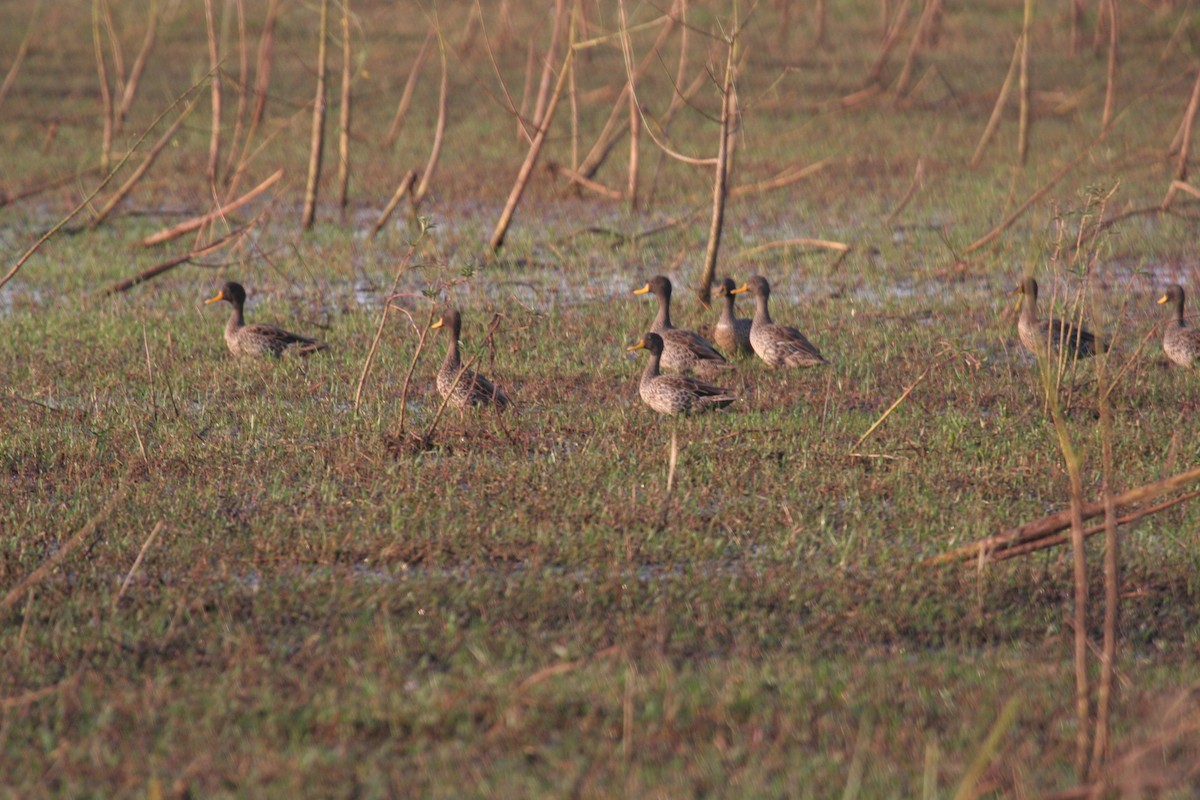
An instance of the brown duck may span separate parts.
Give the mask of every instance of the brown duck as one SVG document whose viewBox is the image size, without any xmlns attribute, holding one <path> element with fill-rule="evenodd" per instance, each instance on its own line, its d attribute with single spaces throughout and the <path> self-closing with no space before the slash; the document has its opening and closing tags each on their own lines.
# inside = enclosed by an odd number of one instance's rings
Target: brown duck
<svg viewBox="0 0 1200 800">
<path fill-rule="evenodd" d="M 734 368 L 708 341 L 696 333 L 673 327 L 670 316 L 670 304 L 672 289 L 671 281 L 663 276 L 656 276 L 640 289 L 634 290 L 635 294 L 653 293 L 658 300 L 659 310 L 649 330 L 661 336 L 664 346 L 661 362 L 662 367 L 682 373 L 693 372 L 702 376 L 716 375 Z"/>
<path fill-rule="evenodd" d="M 456 309 L 450 309 L 431 327 L 435 329 L 447 327 L 451 335 L 449 346 L 436 380 L 438 392 L 452 406 L 460 410 L 476 406 L 489 406 L 502 411 L 510 404 L 509 398 L 487 378 L 462 365 L 459 352 L 459 341 L 461 329 L 461 315 Z"/>
<path fill-rule="evenodd" d="M 648 332 L 639 342 L 626 350 L 647 349 L 651 355 L 639 381 L 639 394 L 644 403 L 652 409 L 664 415 L 689 415 L 727 406 L 738 398 L 732 391 L 708 383 L 693 377 L 681 375 L 664 375 L 660 373 L 660 363 L 664 350 L 664 340 L 658 333 Z"/>
<path fill-rule="evenodd" d="M 307 355 L 317 351 L 326 349 L 327 345 L 314 339 L 296 334 L 274 326 L 258 323 L 246 324 L 244 316 L 246 293 L 242 285 L 231 281 L 224 284 L 215 296 L 205 301 L 206 305 L 225 300 L 233 306 L 233 312 L 225 328 L 224 337 L 229 350 L 236 356 L 258 357 L 267 356 L 279 357 L 285 354 Z"/>
</svg>

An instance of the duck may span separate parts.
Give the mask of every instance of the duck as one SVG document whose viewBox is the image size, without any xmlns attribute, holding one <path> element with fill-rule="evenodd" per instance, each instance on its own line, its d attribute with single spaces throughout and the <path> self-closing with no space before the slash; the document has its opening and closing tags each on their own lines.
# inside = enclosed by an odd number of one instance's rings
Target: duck
<svg viewBox="0 0 1200 800">
<path fill-rule="evenodd" d="M 672 285 L 669 279 L 660 275 L 653 278 L 642 287 L 633 291 L 634 295 L 653 293 L 658 301 L 659 309 L 650 329 L 662 339 L 664 347 L 661 362 L 662 367 L 684 374 L 693 373 L 705 377 L 720 374 L 734 368 L 707 340 L 696 333 L 675 327 L 671 324 L 670 309 Z"/>
<path fill-rule="evenodd" d="M 230 303 L 234 309 L 223 333 L 229 351 L 238 357 L 261 357 L 266 356 L 279 357 L 285 354 L 306 355 L 327 349 L 328 345 L 312 338 L 293 333 L 278 327 L 260 323 L 246 324 L 244 314 L 246 291 L 240 283 L 229 281 L 224 284 L 215 296 L 206 300 L 206 305 L 222 301 Z"/>
<path fill-rule="evenodd" d="M 462 365 L 459 352 L 459 342 L 461 330 L 461 313 L 456 309 L 448 309 L 431 329 L 447 328 L 451 337 L 447 352 L 437 376 L 436 383 L 439 394 L 452 406 L 460 410 L 475 407 L 492 407 L 501 412 L 511 404 L 506 394 L 487 378 Z"/>
<path fill-rule="evenodd" d="M 1087 358 L 1096 355 L 1098 343 L 1107 351 L 1109 346 L 1105 341 L 1098 342 L 1093 333 L 1066 320 L 1055 319 L 1039 320 L 1037 312 L 1038 284 L 1034 278 L 1026 277 L 1014 290 L 1023 300 L 1018 320 L 1018 331 L 1020 342 L 1026 349 L 1035 354 L 1045 353 L 1048 343 L 1053 355 L 1065 354 L 1075 358 Z"/>
<path fill-rule="evenodd" d="M 724 408 L 738 398 L 732 391 L 711 384 L 694 377 L 682 375 L 664 375 L 660 373 L 660 363 L 665 351 L 665 339 L 659 334 L 652 331 L 646 333 L 638 343 L 627 348 L 627 352 L 648 349 L 650 356 L 639 382 L 639 395 L 644 403 L 658 413 L 671 416 L 703 413 L 715 408 Z"/>
<path fill-rule="evenodd" d="M 755 353 L 772 368 L 800 368 L 824 365 L 829 363 L 815 346 L 800 331 L 795 328 L 774 323 L 769 315 L 768 304 L 771 286 L 763 276 L 754 276 L 739 288 L 733 290 L 733 294 L 749 292 L 755 297 L 756 307 L 750 330 L 750 342 Z"/>
<path fill-rule="evenodd" d="M 713 331 L 713 337 L 717 345 L 732 355 L 754 355 L 750 339 L 752 319 L 735 317 L 734 309 L 736 284 L 731 278 L 725 277 L 714 295 L 723 299 L 722 310 Z"/>
<path fill-rule="evenodd" d="M 1160 305 L 1174 303 L 1174 318 L 1167 323 L 1163 337 L 1163 349 L 1170 360 L 1183 367 L 1193 367 L 1200 358 L 1200 329 L 1188 328 L 1184 320 L 1185 291 L 1179 284 L 1173 284 L 1165 288 L 1163 295 L 1156 301 Z"/>
</svg>

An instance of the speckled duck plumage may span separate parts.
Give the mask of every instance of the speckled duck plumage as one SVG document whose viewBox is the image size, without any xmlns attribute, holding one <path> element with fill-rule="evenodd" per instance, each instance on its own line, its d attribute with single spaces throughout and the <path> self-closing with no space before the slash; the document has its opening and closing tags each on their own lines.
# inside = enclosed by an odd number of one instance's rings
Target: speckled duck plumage
<svg viewBox="0 0 1200 800">
<path fill-rule="evenodd" d="M 693 373 L 705 377 L 719 374 L 733 369 L 732 365 L 707 341 L 696 333 L 673 327 L 670 316 L 671 282 L 665 276 L 656 276 L 640 289 L 634 290 L 635 294 L 653 293 L 658 300 L 659 310 L 649 330 L 662 337 L 664 347 L 661 363 L 662 367 L 684 374 Z"/>
<path fill-rule="evenodd" d="M 450 334 L 449 346 L 436 380 L 438 392 L 452 406 L 460 410 L 476 406 L 495 407 L 498 411 L 506 408 L 511 404 L 506 394 L 485 377 L 470 369 L 463 369 L 459 353 L 459 341 L 461 330 L 461 315 L 456 309 L 449 309 L 433 327 L 434 329 L 446 327 Z"/>
<path fill-rule="evenodd" d="M 215 296 L 205 301 L 207 305 L 224 300 L 233 306 L 233 311 L 225 328 L 224 337 L 229 350 L 236 356 L 246 357 L 281 356 L 285 354 L 306 355 L 326 349 L 327 345 L 314 339 L 290 332 L 278 327 L 258 323 L 246 324 L 244 314 L 246 292 L 241 284 L 231 281 L 224 284 Z"/>
<path fill-rule="evenodd" d="M 1166 323 L 1163 338 L 1163 349 L 1167 356 L 1178 365 L 1185 367 L 1195 367 L 1200 358 L 1200 329 L 1187 327 L 1184 317 L 1185 295 L 1184 289 L 1178 283 L 1167 287 L 1157 302 L 1161 305 L 1169 303 L 1174 305 L 1172 318 Z"/>
<path fill-rule="evenodd" d="M 647 349 L 650 356 L 639 383 L 639 394 L 645 404 L 659 413 L 667 415 L 689 415 L 727 406 L 738 398 L 733 392 L 690 376 L 678 375 L 664 375 L 660 373 L 660 363 L 664 350 L 664 339 L 656 332 L 648 332 L 639 342 L 627 350 Z"/>
<path fill-rule="evenodd" d="M 796 328 L 774 323 L 771 318 L 768 307 L 770 287 L 766 279 L 756 275 L 739 288 L 733 290 L 733 294 L 749 292 L 755 297 L 756 307 L 750 330 L 750 342 L 755 353 L 772 368 L 801 368 L 823 365 L 828 363 L 816 346 Z"/>
</svg>

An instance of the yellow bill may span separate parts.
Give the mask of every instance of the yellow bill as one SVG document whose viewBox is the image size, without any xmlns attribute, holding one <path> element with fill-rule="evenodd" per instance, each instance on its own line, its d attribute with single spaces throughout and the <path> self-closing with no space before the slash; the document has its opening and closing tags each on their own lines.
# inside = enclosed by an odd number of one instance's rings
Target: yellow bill
<svg viewBox="0 0 1200 800">
<path fill-rule="evenodd" d="M 748 283 L 747 283 L 736 289 L 732 290 L 731 294 L 736 294 L 743 293 L 748 291 Z"/>
<path fill-rule="evenodd" d="M 210 304 L 221 301 L 225 299 L 223 292 L 223 290 L 219 290 L 217 294 L 213 297 L 205 301 L 205 304 Z"/>
<path fill-rule="evenodd" d="M 1169 302 L 1169 298 L 1167 294 L 1165 294 L 1157 300 L 1157 304 L 1165 304 Z"/>
<path fill-rule="evenodd" d="M 432 329 L 437 329 L 443 327 L 444 319 L 440 319 L 430 327 Z"/>
<path fill-rule="evenodd" d="M 636 344 L 627 348 L 627 352 L 646 348 L 645 340 L 643 339 Z"/>
<path fill-rule="evenodd" d="M 641 288 L 633 291 L 634 294 L 642 294 L 649 293 L 651 289 L 650 283 L 648 283 Z"/>
</svg>

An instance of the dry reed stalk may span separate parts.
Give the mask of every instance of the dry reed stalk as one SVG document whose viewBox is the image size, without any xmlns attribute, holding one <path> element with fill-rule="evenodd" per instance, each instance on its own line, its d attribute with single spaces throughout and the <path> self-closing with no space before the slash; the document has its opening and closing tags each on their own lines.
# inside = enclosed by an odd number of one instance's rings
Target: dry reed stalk
<svg viewBox="0 0 1200 800">
<path fill-rule="evenodd" d="M 416 179 L 416 171 L 411 169 L 406 172 L 394 193 L 373 226 L 368 237 L 373 239 L 386 224 L 404 196 L 409 192 Z"/>
<path fill-rule="evenodd" d="M 356 416 L 360 407 L 362 392 L 387 322 L 388 316 L 402 276 L 409 266 L 416 249 L 415 241 L 409 248 L 399 265 L 391 288 L 386 299 L 377 330 L 371 346 L 365 359 L 355 391 L 353 408 Z"/>
<path fill-rule="evenodd" d="M 1019 92 L 1018 160 L 1022 166 L 1026 163 L 1028 152 L 1031 103 L 1030 94 L 1031 90 L 1029 70 L 1031 30 L 1032 24 L 1034 0 L 1025 0 L 1024 5 L 1023 25 L 1022 29 L 1018 86 Z"/>
<path fill-rule="evenodd" d="M 61 562 L 87 540 L 94 536 L 99 528 L 111 514 L 126 498 L 130 489 L 133 470 L 129 469 L 120 481 L 117 488 L 111 495 L 107 503 L 45 561 L 10 589 L 0 602 L 0 615 L 5 613 L 31 588 L 40 582 Z"/>
<path fill-rule="evenodd" d="M 938 6 L 938 0 L 925 0 L 924 6 L 909 46 L 903 66 L 892 90 L 897 98 L 903 96 L 907 90 L 915 69 L 918 53 L 926 38 L 926 29 L 932 27 L 934 15 Z"/>
<path fill-rule="evenodd" d="M 569 24 L 568 44 L 561 69 L 541 124 L 537 127 L 528 151 L 498 222 L 489 241 L 492 251 L 496 252 L 502 246 L 517 206 L 522 196 L 541 150 L 560 99 L 575 51 L 575 14 L 571 13 L 572 18 Z"/>
<path fill-rule="evenodd" d="M 1073 170 L 1091 151 L 1094 142 L 1087 146 L 1070 162 L 1062 168 L 1006 218 L 988 233 L 971 244 L 963 251 L 963 255 L 969 254 L 991 243 L 1013 224 L 1030 207 L 1039 200 L 1063 178 Z"/>
<path fill-rule="evenodd" d="M 954 562 L 973 561 L 982 557 L 988 559 L 1000 559 L 1009 550 L 1045 539 L 1070 526 L 1071 511 L 1065 509 L 969 544 L 958 547 L 922 562 L 927 566 L 938 566 Z M 1121 508 L 1148 501 L 1167 493 L 1181 489 L 1200 481 L 1200 466 L 1157 481 L 1128 490 L 1113 498 L 1114 507 Z M 1104 514 L 1104 502 L 1088 502 L 1082 506 L 1082 516 L 1085 520 Z M 1121 524 L 1139 518 L 1147 514 L 1139 514 L 1121 520 Z"/>
<path fill-rule="evenodd" d="M 577 170 L 579 163 L 579 124 L 578 91 L 574 60 L 569 65 L 568 89 L 567 89 L 570 102 L 571 120 L 570 124 L 571 138 L 571 171 Z M 504 91 L 507 97 L 507 90 Z"/>
<path fill-rule="evenodd" d="M 826 158 L 819 161 L 800 168 L 790 167 L 772 178 L 752 184 L 747 184 L 729 188 L 728 197 L 735 198 L 770 191 L 790 185 L 819 172 L 833 162 L 833 158 Z"/>
<path fill-rule="evenodd" d="M 626 198 L 632 211 L 638 211 L 638 185 L 640 133 L 641 113 L 637 103 L 636 88 L 632 75 L 630 81 L 631 90 L 628 94 L 629 128 L 629 160 L 627 178 Z M 628 24 L 624 5 L 623 1 L 619 5 L 619 22 L 622 30 L 628 30 Z"/>
<path fill-rule="evenodd" d="M 420 73 L 426 61 L 435 38 L 435 30 L 431 27 L 411 68 L 395 113 L 391 122 L 387 133 L 382 142 L 383 148 L 391 148 L 394 144 L 404 123 Z"/>
<path fill-rule="evenodd" d="M 973 558 L 970 563 L 971 569 L 977 569 L 981 561 L 996 563 L 1065 544 L 1071 539 L 1069 534 L 1050 534 L 1026 543 L 1009 547 L 1001 551 L 987 553 Z M 1116 526 L 1123 526 L 1164 510 L 1200 497 L 1200 490 L 1196 490 L 1154 505 L 1140 508 L 1116 519 Z M 1085 539 L 1106 531 L 1107 525 L 1107 522 L 1084 529 Z M 1097 515 L 1105 513 L 1102 506 Z"/>
<path fill-rule="evenodd" d="M 532 124 L 536 129 L 541 123 L 541 117 L 545 112 L 549 93 L 552 83 L 553 67 L 557 54 L 564 25 L 563 0 L 555 0 L 554 15 L 554 21 L 549 48 L 545 57 L 532 119 Z"/>
<path fill-rule="evenodd" d="M 342 15 L 341 19 L 342 39 L 342 67 L 339 121 L 339 135 L 338 148 L 339 156 L 337 182 L 338 186 L 338 208 L 344 221 L 348 200 L 348 188 L 350 164 L 349 141 L 350 142 L 352 69 L 350 47 L 350 0 L 342 0 Z"/>
<path fill-rule="evenodd" d="M 237 103 L 234 116 L 234 130 L 230 140 L 229 154 L 225 168 L 225 173 L 230 195 L 236 192 L 237 186 L 233 183 L 233 179 L 240 176 L 240 172 L 235 169 L 234 160 L 238 152 L 238 146 L 241 141 L 246 122 L 245 118 L 249 92 L 249 61 L 243 0 L 232 0 L 235 9 L 238 34 L 239 71 L 237 85 Z"/>
<path fill-rule="evenodd" d="M 518 141 L 523 140 L 528 143 L 532 142 L 533 135 L 531 131 L 531 127 L 527 122 L 529 106 L 531 95 L 535 54 L 534 40 L 531 38 L 529 43 L 521 102 L 517 115 L 517 134 Z"/>
<path fill-rule="evenodd" d="M 678 26 L 680 30 L 679 53 L 674 82 L 674 89 L 668 109 L 663 118 L 668 121 L 674 114 L 677 106 L 681 107 L 686 103 L 687 99 L 681 91 L 687 71 L 687 59 L 689 40 L 689 26 L 686 22 L 687 10 L 687 0 L 677 0 L 677 4 L 673 10 L 672 18 L 678 20 Z"/>
<path fill-rule="evenodd" d="M 470 53 L 474 46 L 475 39 L 482 25 L 482 12 L 477 13 L 473 7 L 468 12 L 466 23 L 456 48 L 459 57 L 465 59 Z"/>
<path fill-rule="evenodd" d="M 48 230 L 32 245 L 23 253 L 9 270 L 0 280 L 0 289 L 9 282 L 32 256 L 50 239 L 60 231 L 85 208 L 89 208 L 96 196 L 108 186 L 117 174 L 132 157 L 142 143 L 172 109 L 189 94 L 196 90 L 200 83 L 196 83 L 187 89 L 162 111 L 122 157 L 112 170 L 108 172 L 96 188 L 90 193 L 68 214 Z M 201 81 L 208 79 L 206 75 Z"/>
<path fill-rule="evenodd" d="M 328 25 L 328 12 L 329 0 L 321 0 L 316 91 L 314 98 L 310 153 L 301 226 L 305 229 L 310 229 L 314 225 L 322 160 L 326 103 L 326 84 L 327 74 L 326 56 Z"/>
<path fill-rule="evenodd" d="M 279 0 L 269 0 L 256 58 L 254 91 L 255 97 L 255 106 L 250 119 L 250 132 L 247 136 L 248 141 L 253 138 L 253 133 L 261 123 L 265 113 L 273 61 L 274 43 L 274 35 L 278 14 Z"/>
<path fill-rule="evenodd" d="M 898 11 L 881 44 L 879 52 L 868 73 L 865 83 L 869 86 L 878 86 L 882 84 L 882 75 L 891 53 L 900 39 L 907 21 L 908 11 L 908 3 L 904 1 Z"/>
<path fill-rule="evenodd" d="M 412 196 L 412 203 L 414 208 L 418 207 L 427 195 L 440 158 L 446 126 L 449 84 L 448 75 L 448 67 L 444 41 L 439 33 L 439 53 L 441 61 L 441 77 L 439 93 L 438 116 L 431 151 L 424 170 L 421 174 L 419 182 Z"/>
<path fill-rule="evenodd" d="M 1111 126 L 1114 111 L 1115 101 L 1117 63 L 1118 55 L 1118 22 L 1116 13 L 1115 0 L 1107 0 L 1111 22 L 1109 30 L 1109 44 L 1106 73 L 1106 87 L 1101 126 L 1101 137 L 1106 136 Z"/>
<path fill-rule="evenodd" d="M 212 6 L 212 0 L 204 0 L 204 4 L 207 32 L 210 69 L 211 121 L 210 141 L 206 177 L 210 183 L 215 184 L 217 180 L 220 148 L 220 135 L 222 104 L 221 93 L 220 60 Z"/>
<path fill-rule="evenodd" d="M 712 196 L 712 213 L 703 272 L 696 290 L 698 300 L 705 309 L 711 304 L 711 287 L 714 280 L 721 239 L 729 173 L 731 140 L 739 112 L 735 84 L 734 70 L 739 32 L 738 22 L 736 17 L 727 44 L 728 49 L 722 87 L 722 107 L 720 121 L 720 138 L 714 176 Z"/>
<path fill-rule="evenodd" d="M 149 15 L 149 19 L 142 43 L 131 67 L 117 111 L 116 126 L 119 131 L 122 127 L 135 99 L 138 87 L 156 40 L 158 20 L 157 0 L 151 0 Z"/>
<path fill-rule="evenodd" d="M 101 7 L 102 19 L 109 42 L 110 51 L 112 55 L 115 78 L 115 94 L 119 96 L 123 93 L 125 86 L 125 73 L 122 48 L 119 35 L 118 36 L 108 0 L 101 0 Z"/>
<path fill-rule="evenodd" d="M 625 194 L 586 177 L 571 169 L 556 164 L 552 166 L 553 171 L 580 186 L 611 200 L 620 201 L 625 199 Z"/>
<path fill-rule="evenodd" d="M 1181 192 L 1200 199 L 1200 190 L 1185 181 L 1175 180 L 1171 184 L 1159 210 L 1166 210 L 1172 202 L 1176 193 Z"/>
<path fill-rule="evenodd" d="M 104 290 L 102 294 L 106 296 L 127 291 L 132 288 L 196 258 L 211 254 L 240 241 L 256 222 L 257 218 L 247 225 L 232 231 L 210 243 L 159 263 L 138 273 L 134 276 L 114 283 Z"/>
<path fill-rule="evenodd" d="M 139 242 L 139 246 L 148 247 L 158 245 L 199 229 L 214 221 L 225 217 L 251 201 L 264 192 L 280 179 L 285 171 L 281 168 L 253 189 L 232 202 L 227 203 L 205 214 L 189 219 L 167 229 L 160 231 L 145 238 Z"/>
<path fill-rule="evenodd" d="M 977 167 L 982 158 L 984 150 L 990 142 L 1000 123 L 1003 109 L 1011 89 L 1012 84 L 1017 72 L 1023 48 L 1023 39 L 1019 38 L 1014 49 L 1008 72 L 1001 88 L 990 117 L 969 165 L 973 168 Z"/>
<path fill-rule="evenodd" d="M 153 528 L 145 540 L 127 574 L 111 603 L 111 612 L 115 613 L 120 601 L 127 591 L 132 580 L 143 560 L 146 553 L 166 524 L 164 520 L 160 519 Z"/>
<path fill-rule="evenodd" d="M 522 115 L 517 109 L 498 63 L 485 25 L 480 28 L 487 54 L 495 76 L 503 94 L 506 105 L 506 111 L 515 117 L 526 141 L 532 136 L 531 131 Z M 570 90 L 573 118 L 573 124 L 577 125 L 577 111 L 576 104 L 574 66 L 572 62 L 571 69 Z M 477 10 L 482 20 L 482 9 L 479 0 L 475 0 Z M 577 148 L 577 141 L 573 140 L 573 148 Z M 528 69 L 532 69 L 532 65 L 527 65 Z"/>
<path fill-rule="evenodd" d="M 1172 143 L 1171 152 L 1178 151 L 1179 155 L 1176 166 L 1175 179 L 1179 181 L 1186 181 L 1188 176 L 1188 159 L 1190 155 L 1193 128 L 1197 112 L 1200 107 L 1200 71 L 1198 71 L 1192 89 L 1187 108 L 1176 137 L 1176 141 Z"/>
<path fill-rule="evenodd" d="M 75 183 L 86 176 L 99 171 L 99 167 L 94 165 L 85 168 L 76 173 L 47 182 L 19 192 L 15 194 L 3 194 L 0 198 L 0 208 L 16 203 L 37 195 L 66 185 Z"/>
<path fill-rule="evenodd" d="M 827 21 L 828 15 L 827 0 L 816 0 L 814 13 L 816 17 L 814 40 L 813 44 L 817 48 L 825 48 L 827 37 Z"/>
<path fill-rule="evenodd" d="M 919 190 L 923 188 L 924 170 L 924 157 L 918 157 L 911 183 L 904 196 L 893 211 L 889 213 L 885 220 L 885 224 L 890 226 L 894 221 L 903 211 Z"/>
<path fill-rule="evenodd" d="M 790 32 L 792 20 L 792 4 L 791 0 L 777 0 L 774 4 L 777 7 L 779 15 L 777 25 L 775 48 L 778 53 L 782 54 L 787 48 L 790 37 Z"/>
<path fill-rule="evenodd" d="M 28 706 L 58 694 L 65 688 L 70 687 L 75 688 L 79 680 L 84 674 L 85 670 L 81 668 L 65 678 L 50 685 L 15 696 L 0 699 L 0 711 L 6 712 Z"/>
<path fill-rule="evenodd" d="M 771 250 L 789 247 L 814 247 L 831 250 L 843 254 L 850 252 L 850 245 L 840 242 L 811 238 L 792 238 L 792 239 L 773 241 L 740 252 L 733 257 L 733 261 L 740 261 Z"/>
<path fill-rule="evenodd" d="M 18 75 L 28 52 L 36 26 L 37 17 L 41 6 L 41 0 L 37 0 L 32 11 L 28 28 L 18 47 L 17 52 L 3 82 L 0 86 L 0 106 L 2 106 Z"/>
<path fill-rule="evenodd" d="M 1120 590 L 1119 546 L 1116 508 L 1113 502 L 1112 482 L 1115 476 L 1113 456 L 1111 409 L 1107 400 L 1108 392 L 1102 389 L 1108 372 L 1107 357 L 1099 359 L 1097 370 L 1097 384 L 1100 412 L 1102 451 L 1104 522 L 1105 541 L 1104 560 L 1104 635 L 1101 657 L 1101 671 L 1098 684 L 1095 732 L 1089 772 L 1090 777 L 1098 775 L 1108 755 L 1110 732 L 1110 719 L 1117 654 L 1117 627 L 1119 616 Z"/>
<path fill-rule="evenodd" d="M 1071 56 L 1077 56 L 1079 51 L 1082 16 L 1086 0 L 1070 0 L 1070 40 L 1069 51 Z"/>
<path fill-rule="evenodd" d="M 128 178 L 98 211 L 87 227 L 94 228 L 98 227 L 128 195 L 151 167 L 157 158 L 186 119 L 194 109 L 198 102 L 198 98 L 191 102 L 164 133 L 147 154 L 143 160 Z"/>
<path fill-rule="evenodd" d="M 1104 26 L 1109 9 L 1106 0 L 1098 0 L 1097 7 L 1097 13 L 1094 30 L 1092 44 L 1093 52 L 1098 55 L 1105 39 L 1105 30 Z"/>
<path fill-rule="evenodd" d="M 109 84 L 107 65 L 104 57 L 102 41 L 100 35 L 100 10 L 101 0 L 93 0 L 93 40 L 100 88 L 103 122 L 100 165 L 102 170 L 107 170 L 111 160 L 112 143 L 114 132 L 113 128 L 114 124 L 113 102 Z"/>
<path fill-rule="evenodd" d="M 677 22 L 667 14 L 655 20 L 629 29 L 629 33 L 655 25 L 663 26 L 647 54 L 633 70 L 627 68 L 626 82 L 613 106 L 602 130 L 595 143 L 576 171 L 591 179 L 617 140 L 623 136 L 628 128 L 617 125 L 627 107 L 628 94 L 652 64 L 657 63 L 657 58 L 661 48 Z M 574 49 L 581 50 L 595 45 L 618 34 L 613 34 L 579 43 Z M 626 38 L 622 35 L 621 42 L 625 42 Z"/>
<path fill-rule="evenodd" d="M 928 376 L 931 372 L 946 363 L 952 356 L 942 357 L 948 352 L 944 349 L 934 356 L 935 362 L 928 367 L 906 388 L 880 417 L 864 432 L 850 449 L 847 455 L 856 456 L 858 447 L 880 427 L 890 414 L 894 412 L 904 401 Z"/>
<path fill-rule="evenodd" d="M 397 428 L 397 435 L 402 436 L 405 431 L 408 394 L 410 390 L 412 377 L 429 335 L 436 311 L 436 306 L 431 304 L 425 325 L 419 330 L 418 342 L 411 359 L 402 384 L 399 404 L 400 410 Z"/>
</svg>

